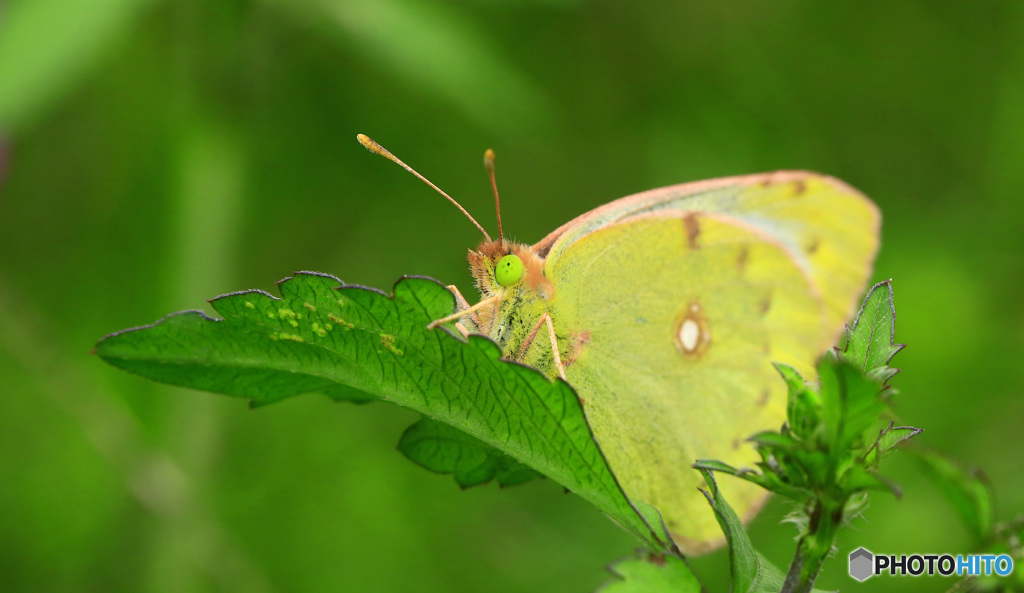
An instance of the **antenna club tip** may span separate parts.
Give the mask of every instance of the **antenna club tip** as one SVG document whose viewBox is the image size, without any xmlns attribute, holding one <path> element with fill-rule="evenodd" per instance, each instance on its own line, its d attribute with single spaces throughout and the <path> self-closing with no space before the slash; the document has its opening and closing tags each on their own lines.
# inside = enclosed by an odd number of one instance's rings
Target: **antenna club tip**
<svg viewBox="0 0 1024 593">
<path fill-rule="evenodd" d="M 378 143 L 367 136 L 361 133 L 357 135 L 357 141 L 366 148 L 372 152 L 380 154 L 382 147 Z"/>
<path fill-rule="evenodd" d="M 487 169 L 493 169 L 495 165 L 495 152 L 491 149 L 486 149 L 484 156 L 484 164 Z"/>
</svg>

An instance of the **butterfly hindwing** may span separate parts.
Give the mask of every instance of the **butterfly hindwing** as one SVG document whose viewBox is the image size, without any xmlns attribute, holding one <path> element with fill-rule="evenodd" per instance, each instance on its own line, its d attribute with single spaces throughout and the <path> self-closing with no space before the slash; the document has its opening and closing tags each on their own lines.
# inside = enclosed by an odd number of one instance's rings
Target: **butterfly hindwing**
<svg viewBox="0 0 1024 593">
<path fill-rule="evenodd" d="M 546 263 L 545 270 L 556 290 L 550 309 L 558 332 L 566 376 L 583 398 L 584 409 L 597 439 L 628 496 L 658 507 L 684 551 L 697 552 L 722 536 L 698 489 L 700 477 L 690 466 L 698 458 L 716 458 L 739 466 L 753 464 L 756 455 L 745 439 L 758 431 L 779 428 L 785 417 L 785 388 L 769 362 L 776 359 L 806 371 L 828 342 L 823 305 L 808 276 L 780 242 L 752 225 L 718 214 L 663 210 L 631 217 L 586 233 Z M 765 496 L 757 487 L 731 480 L 725 494 L 741 516 L 755 511 Z"/>
</svg>

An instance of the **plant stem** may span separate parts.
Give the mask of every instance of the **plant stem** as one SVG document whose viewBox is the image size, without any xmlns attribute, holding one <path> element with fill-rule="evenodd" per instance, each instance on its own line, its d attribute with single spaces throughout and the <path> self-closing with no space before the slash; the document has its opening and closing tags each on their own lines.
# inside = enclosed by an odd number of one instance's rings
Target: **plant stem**
<svg viewBox="0 0 1024 593">
<path fill-rule="evenodd" d="M 800 538 L 796 553 L 783 585 L 781 593 L 806 593 L 810 592 L 823 563 L 831 551 L 839 527 L 842 521 L 842 512 L 846 501 L 837 501 L 825 496 L 814 501 L 814 508 L 811 513 L 807 533 Z"/>
</svg>

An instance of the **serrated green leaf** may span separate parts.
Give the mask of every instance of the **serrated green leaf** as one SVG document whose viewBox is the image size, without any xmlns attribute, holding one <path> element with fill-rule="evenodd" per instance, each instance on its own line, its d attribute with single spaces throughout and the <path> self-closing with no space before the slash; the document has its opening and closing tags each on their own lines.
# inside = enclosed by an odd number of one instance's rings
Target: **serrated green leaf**
<svg viewBox="0 0 1024 593">
<path fill-rule="evenodd" d="M 440 422 L 425 418 L 406 429 L 399 441 L 398 448 L 407 458 L 428 470 L 446 474 L 452 474 L 457 483 L 464 488 L 485 484 L 495 478 L 504 486 L 522 483 L 542 476 L 535 471 L 462 431 Z"/>
<path fill-rule="evenodd" d="M 979 548 L 989 540 L 993 532 L 994 512 L 991 488 L 987 479 L 979 469 L 966 467 L 940 452 L 914 449 L 913 453 L 918 457 L 926 474 L 950 503 L 965 525 L 974 540 L 975 547 Z"/>
<path fill-rule="evenodd" d="M 738 593 L 776 593 L 781 589 L 784 579 L 783 573 L 755 550 L 740 520 L 731 507 L 725 500 L 717 486 L 712 472 L 706 469 L 700 469 L 708 487 L 708 491 L 702 490 L 713 510 L 726 538 L 729 548 L 732 583 L 732 591 Z"/>
<path fill-rule="evenodd" d="M 615 578 L 598 588 L 598 593 L 699 593 L 701 589 L 700 583 L 682 559 L 672 556 L 654 556 L 646 555 L 642 557 L 627 558 L 616 563 L 608 568 Z"/>
<path fill-rule="evenodd" d="M 152 325 L 111 334 L 96 344 L 95 353 L 112 365 L 161 382 L 248 398 L 260 404 L 307 392 L 329 390 L 339 385 L 403 406 L 458 429 L 525 464 L 587 500 L 657 551 L 664 546 L 623 494 L 593 438 L 574 390 L 561 379 L 553 382 L 532 368 L 501 360 L 499 347 L 488 339 L 473 335 L 466 342 L 443 330 L 426 330 L 427 324 L 454 311 L 455 296 L 433 279 L 409 277 L 396 282 L 393 296 L 362 287 L 346 286 L 329 275 L 303 272 L 278 283 L 282 299 L 260 291 L 233 293 L 210 301 L 223 320 L 214 320 L 197 311 L 173 314 Z"/>
<path fill-rule="evenodd" d="M 847 344 L 842 353 L 843 358 L 851 362 L 864 373 L 869 373 L 881 367 L 886 367 L 888 363 L 905 345 L 895 343 L 895 321 L 894 294 L 891 281 L 883 281 L 873 286 L 865 298 L 852 326 L 847 327 Z M 899 369 L 889 369 L 881 375 L 883 384 Z"/>
</svg>

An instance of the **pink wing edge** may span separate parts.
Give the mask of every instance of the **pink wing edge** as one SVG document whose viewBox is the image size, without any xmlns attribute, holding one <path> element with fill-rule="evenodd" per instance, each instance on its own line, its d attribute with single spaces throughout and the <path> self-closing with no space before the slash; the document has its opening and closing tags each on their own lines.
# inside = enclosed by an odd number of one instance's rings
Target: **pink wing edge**
<svg viewBox="0 0 1024 593">
<path fill-rule="evenodd" d="M 843 192 L 860 198 L 872 207 L 876 233 L 880 226 L 880 217 L 877 205 L 860 191 L 838 178 L 810 171 L 794 170 L 783 170 L 779 171 L 715 178 L 667 186 L 629 195 L 612 201 L 578 216 L 554 230 L 541 240 L 532 246 L 534 253 L 546 254 L 563 234 L 574 227 L 592 218 L 601 216 L 612 210 L 618 209 L 635 202 L 643 202 L 663 195 L 671 198 L 732 186 L 746 187 L 756 185 L 768 186 L 815 178 L 823 181 Z"/>
</svg>

